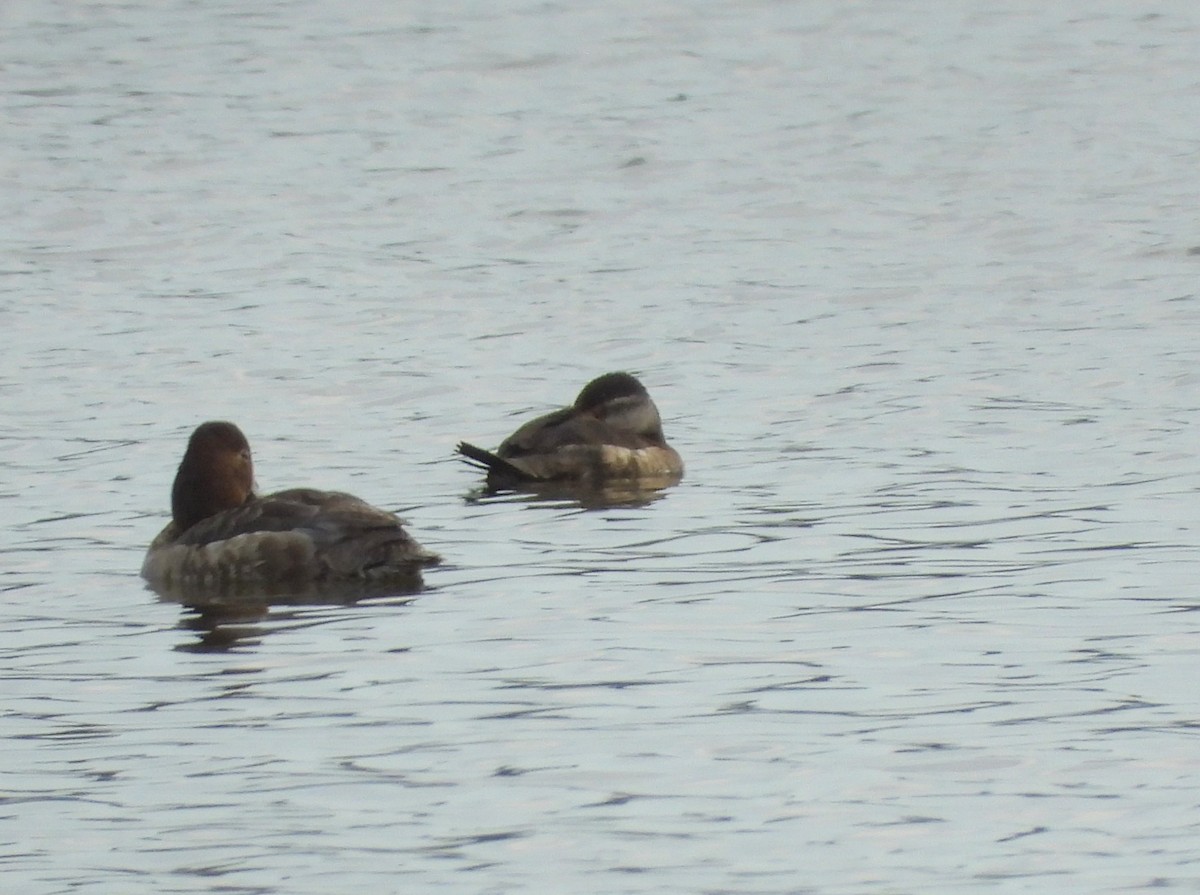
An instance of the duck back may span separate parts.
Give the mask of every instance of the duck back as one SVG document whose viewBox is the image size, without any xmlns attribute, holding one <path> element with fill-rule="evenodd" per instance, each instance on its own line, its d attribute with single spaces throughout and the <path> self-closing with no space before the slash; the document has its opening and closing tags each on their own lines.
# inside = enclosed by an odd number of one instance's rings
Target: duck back
<svg viewBox="0 0 1200 895">
<path fill-rule="evenodd" d="M 218 587 L 341 579 L 374 581 L 412 578 L 419 568 L 440 561 L 438 556 L 419 545 L 405 530 L 400 519 L 349 494 L 306 489 L 293 489 L 250 500 L 247 504 L 216 514 L 180 532 L 172 521 L 150 546 L 141 572 L 150 583 L 168 587 Z"/>
</svg>

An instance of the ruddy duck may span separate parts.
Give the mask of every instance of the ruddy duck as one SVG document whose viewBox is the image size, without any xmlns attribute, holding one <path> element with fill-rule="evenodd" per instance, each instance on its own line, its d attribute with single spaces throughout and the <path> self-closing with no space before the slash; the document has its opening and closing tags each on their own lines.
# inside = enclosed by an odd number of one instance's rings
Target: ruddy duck
<svg viewBox="0 0 1200 895">
<path fill-rule="evenodd" d="M 262 496 L 255 495 L 253 465 L 248 441 L 238 427 L 228 422 L 206 422 L 193 431 L 172 488 L 172 520 L 150 545 L 141 573 L 154 588 L 172 591 L 205 588 L 306 585 L 322 581 L 350 581 L 419 580 L 419 567 L 439 562 L 439 557 L 421 546 L 404 530 L 400 518 L 348 494 L 300 488 Z"/>
<path fill-rule="evenodd" d="M 662 484 L 673 484 L 683 473 L 682 457 L 665 441 L 659 412 L 643 385 L 631 374 L 612 371 L 593 380 L 582 389 L 572 406 L 543 415 L 519 427 L 494 453 L 465 442 L 458 444 L 458 453 L 486 469 L 488 488 L 501 488 L 545 482 L 572 482 L 594 485 L 620 480 L 653 480 Z"/>
</svg>

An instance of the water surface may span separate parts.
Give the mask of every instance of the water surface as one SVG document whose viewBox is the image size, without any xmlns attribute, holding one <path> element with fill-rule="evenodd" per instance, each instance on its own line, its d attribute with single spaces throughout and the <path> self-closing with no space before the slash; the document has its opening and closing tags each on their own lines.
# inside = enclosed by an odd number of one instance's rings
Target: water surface
<svg viewBox="0 0 1200 895">
<path fill-rule="evenodd" d="M 0 866 L 14 892 L 300 892 L 330 891 L 841 893 L 1194 890 L 1200 881 L 1197 643 L 1197 126 L 1200 14 L 1187 2 L 1065 9 L 1033 4 L 604 4 L 515 3 L 356 9 L 319 2 L 4 6 L 0 266 L 3 551 L 0 656 L 5 777 Z M 154 597 L 136 576 L 145 546 L 165 522 L 171 478 L 191 428 L 214 417 L 238 421 L 255 447 L 259 485 L 338 487 L 404 514 L 417 538 L 446 557 L 420 594 L 344 605 L 278 605 L 219 620 Z M 493 446 L 526 417 L 565 403 L 594 374 L 630 368 L 646 381 L 689 468 L 685 480 L 649 504 L 590 508 L 562 496 L 475 499 L 479 476 L 451 455 L 459 439 Z"/>
</svg>

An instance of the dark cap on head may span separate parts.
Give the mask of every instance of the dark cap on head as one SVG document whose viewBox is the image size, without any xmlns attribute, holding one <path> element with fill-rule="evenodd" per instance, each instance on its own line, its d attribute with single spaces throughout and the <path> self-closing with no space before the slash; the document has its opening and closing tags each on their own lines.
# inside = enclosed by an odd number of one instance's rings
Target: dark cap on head
<svg viewBox="0 0 1200 895">
<path fill-rule="evenodd" d="M 594 379 L 581 390 L 574 404 L 576 410 L 585 411 L 619 398 L 642 397 L 648 396 L 647 391 L 637 378 L 627 372 L 610 372 Z"/>
</svg>

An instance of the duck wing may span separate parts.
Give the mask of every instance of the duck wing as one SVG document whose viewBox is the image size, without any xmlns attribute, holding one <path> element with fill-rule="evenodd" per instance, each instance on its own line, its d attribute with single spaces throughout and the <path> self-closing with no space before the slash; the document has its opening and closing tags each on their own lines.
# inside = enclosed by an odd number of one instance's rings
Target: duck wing
<svg viewBox="0 0 1200 895">
<path fill-rule="evenodd" d="M 647 439 L 637 433 L 613 425 L 586 413 L 580 413 L 568 408 L 542 416 L 522 426 L 501 444 L 497 452 L 499 456 L 509 459 L 540 454 L 548 454 L 565 447 L 574 446 L 594 446 L 611 445 L 620 447 L 639 448 L 648 444 Z"/>
<path fill-rule="evenodd" d="M 221 512 L 194 525 L 176 539 L 176 545 L 201 546 L 246 535 L 280 533 L 307 539 L 315 552 L 333 571 L 345 574 L 368 574 L 374 568 L 402 563 L 433 564 L 439 558 L 421 546 L 406 532 L 400 519 L 394 514 L 373 506 L 352 495 L 299 487 L 255 498 L 239 507 Z"/>
<path fill-rule="evenodd" d="M 317 553 L 334 572 L 371 576 L 377 570 L 408 564 L 436 564 L 441 558 L 423 547 L 404 530 L 402 520 L 395 514 L 374 506 L 350 494 L 302 488 L 278 492 L 260 500 L 277 505 L 270 513 L 272 523 L 290 517 L 294 523 L 292 527 L 311 538 Z"/>
<path fill-rule="evenodd" d="M 274 495 L 258 498 L 253 497 L 240 506 L 217 513 L 204 519 L 188 528 L 175 539 L 175 543 L 186 546 L 202 546 L 249 534 L 292 531 L 303 527 L 314 519 L 320 512 L 319 505 L 310 501 L 279 499 Z"/>
</svg>

